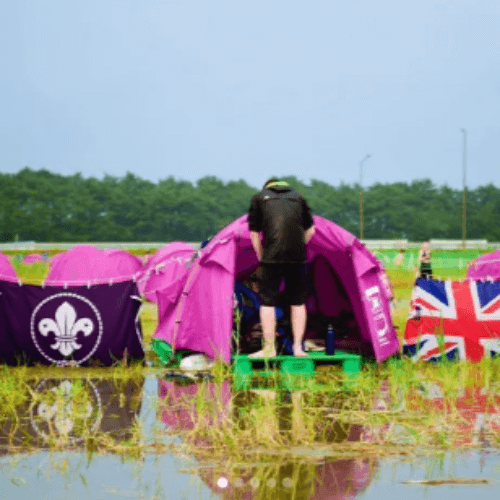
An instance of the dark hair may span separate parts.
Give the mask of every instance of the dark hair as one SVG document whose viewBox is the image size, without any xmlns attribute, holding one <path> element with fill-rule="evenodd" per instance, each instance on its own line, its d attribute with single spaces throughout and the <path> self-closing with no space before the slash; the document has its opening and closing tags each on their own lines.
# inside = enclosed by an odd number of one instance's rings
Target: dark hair
<svg viewBox="0 0 500 500">
<path fill-rule="evenodd" d="M 280 179 L 276 178 L 273 177 L 269 179 L 265 182 L 264 187 L 264 188 L 271 183 L 275 182 L 279 182 L 279 180 Z"/>
</svg>

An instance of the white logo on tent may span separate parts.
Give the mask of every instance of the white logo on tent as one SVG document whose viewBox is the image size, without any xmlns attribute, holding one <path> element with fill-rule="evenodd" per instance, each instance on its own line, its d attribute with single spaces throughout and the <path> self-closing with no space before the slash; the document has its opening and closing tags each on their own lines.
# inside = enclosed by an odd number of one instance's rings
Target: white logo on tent
<svg viewBox="0 0 500 500">
<path fill-rule="evenodd" d="M 30 322 L 32 339 L 37 349 L 44 358 L 51 362 L 61 366 L 74 364 L 78 365 L 84 362 L 93 355 L 101 341 L 103 328 L 101 316 L 95 305 L 85 297 L 77 294 L 68 292 L 55 294 L 41 301 L 33 311 Z M 77 318 L 76 309 L 67 300 L 84 302 L 88 311 L 93 313 L 94 318 L 86 317 Z M 82 333 L 84 338 L 94 334 L 95 338 L 94 342 L 83 348 L 77 341 L 77 333 Z M 60 301 L 66 298 L 57 308 L 54 316 L 55 320 L 48 316 L 44 315 L 44 309 L 49 308 L 53 310 L 53 301 Z M 71 360 L 54 359 L 52 350 L 59 352 L 64 357 L 72 356 Z M 47 342 L 53 333 L 55 342 L 51 344 Z"/>
<path fill-rule="evenodd" d="M 382 346 L 389 343 L 389 341 L 386 337 L 388 330 L 388 326 L 386 316 L 383 311 L 381 295 L 380 290 L 378 286 L 373 286 L 365 291 L 365 294 L 370 303 L 371 307 L 371 311 L 374 317 L 376 326 L 377 334 L 381 347 Z"/>
<path fill-rule="evenodd" d="M 67 301 L 59 306 L 55 314 L 55 321 L 50 318 L 43 318 L 39 323 L 38 329 L 43 336 L 48 336 L 49 332 L 55 333 L 55 344 L 49 346 L 55 350 L 59 350 L 62 355 L 68 356 L 82 347 L 77 341 L 77 333 L 81 332 L 86 336 L 90 335 L 94 328 L 93 321 L 89 318 L 81 318 L 76 321 L 76 310 Z"/>
</svg>

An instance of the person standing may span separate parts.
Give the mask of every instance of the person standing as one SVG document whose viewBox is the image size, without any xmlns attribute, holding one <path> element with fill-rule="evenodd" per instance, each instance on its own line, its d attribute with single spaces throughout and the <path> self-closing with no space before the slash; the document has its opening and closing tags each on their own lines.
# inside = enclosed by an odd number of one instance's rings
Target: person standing
<svg viewBox="0 0 500 500">
<path fill-rule="evenodd" d="M 420 277 L 427 279 L 433 279 L 432 273 L 431 262 L 431 254 L 428 241 L 424 241 L 421 248 L 419 252 L 418 260 L 420 263 Z"/>
<path fill-rule="evenodd" d="M 394 265 L 400 267 L 398 266 L 402 266 L 405 254 L 405 249 L 403 248 L 402 247 L 399 251 L 399 252 L 394 259 Z"/>
<path fill-rule="evenodd" d="M 294 357 L 307 356 L 302 347 L 302 341 L 305 331 L 307 317 L 305 303 L 307 296 L 307 269 L 306 246 L 315 233 L 315 229 L 310 209 L 305 199 L 286 182 L 272 177 L 265 183 L 261 192 L 252 197 L 248 220 L 252 245 L 261 264 L 260 287 L 262 303 L 260 313 L 264 344 L 262 350 L 250 356 L 255 357 L 276 357 L 275 333 L 276 329 L 275 308 L 281 282 L 284 278 L 286 292 L 291 308 L 291 319 Z M 260 236 L 262 231 L 264 238 L 263 245 Z"/>
</svg>

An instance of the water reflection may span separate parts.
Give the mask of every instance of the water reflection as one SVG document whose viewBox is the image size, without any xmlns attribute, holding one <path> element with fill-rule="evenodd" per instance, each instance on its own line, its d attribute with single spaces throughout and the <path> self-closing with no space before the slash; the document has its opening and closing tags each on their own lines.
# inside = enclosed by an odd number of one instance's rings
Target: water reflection
<svg viewBox="0 0 500 500">
<path fill-rule="evenodd" d="M 455 447 L 470 446 L 490 447 L 497 442 L 500 429 L 500 395 L 473 382 L 455 391 L 444 391 L 442 383 L 423 380 L 415 387 L 407 387 L 404 392 L 401 387 L 391 386 L 388 380 L 383 380 L 372 402 L 372 417 L 377 413 L 390 415 L 383 424 L 370 423 L 364 426 L 361 441 L 370 443 L 415 444 L 434 444 L 451 445 Z"/>
<path fill-rule="evenodd" d="M 497 440 L 500 429 L 500 395 L 494 394 L 483 387 L 472 384 L 462 389 L 454 396 L 446 396 L 438 383 L 424 382 L 408 399 L 407 407 L 410 411 L 424 408 L 429 411 L 446 415 L 456 412 L 459 417 L 451 430 L 444 422 L 438 429 L 453 434 L 451 438 L 454 446 L 479 445 L 486 447 L 491 446 L 493 440 Z"/>
<path fill-rule="evenodd" d="M 73 378 L 52 378 L 26 382 L 28 395 L 22 403 L 5 411 L 0 428 L 0 454 L 39 449 L 48 449 L 55 446 L 74 449 L 87 444 L 89 439 L 93 439 L 97 445 L 104 445 L 109 448 L 121 442 L 140 437 L 132 430 L 141 408 L 141 394 L 144 378 L 125 381 L 101 379 Z"/>
<path fill-rule="evenodd" d="M 173 381 L 158 379 L 160 403 L 158 417 L 167 427 L 169 432 L 183 435 L 191 455 L 195 457 L 197 463 L 185 471 L 198 475 L 213 493 L 228 499 L 272 498 L 283 499 L 338 499 L 353 498 L 365 490 L 373 479 L 378 466 L 377 460 L 365 458 L 350 458 L 335 460 L 328 456 L 327 446 L 331 444 L 360 441 L 363 429 L 358 425 L 317 418 L 315 431 L 319 446 L 299 446 L 301 433 L 304 432 L 303 409 L 307 395 L 300 392 L 288 393 L 278 393 L 266 390 L 238 392 L 232 393 L 229 381 L 220 386 L 210 382 L 203 384 L 180 384 Z M 282 451 L 274 454 L 268 449 L 257 450 L 246 459 L 244 453 L 253 450 L 241 450 L 243 459 L 237 463 L 219 454 L 216 426 L 230 418 L 235 431 L 243 433 L 256 427 L 247 419 L 252 417 L 252 406 L 267 406 L 272 410 L 260 414 L 257 432 L 261 432 L 265 439 L 281 438 L 295 446 L 281 447 Z M 211 432 L 199 432 L 202 427 Z"/>
</svg>

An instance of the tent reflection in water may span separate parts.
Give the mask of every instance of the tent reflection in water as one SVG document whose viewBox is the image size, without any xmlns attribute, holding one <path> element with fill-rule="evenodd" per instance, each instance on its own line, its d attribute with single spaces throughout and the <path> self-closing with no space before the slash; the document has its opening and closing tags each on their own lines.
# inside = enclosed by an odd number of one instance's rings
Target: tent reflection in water
<svg viewBox="0 0 500 500">
<path fill-rule="evenodd" d="M 144 377 L 130 379 L 119 385 L 113 380 L 71 377 L 35 380 L 26 380 L 27 396 L 23 402 L 15 408 L 15 418 L 9 414 L 3 416 L 0 426 L 0 454 L 7 454 L 12 446 L 16 447 L 16 452 L 35 449 L 48 449 L 51 445 L 69 446 L 73 449 L 84 449 L 85 439 L 96 437 L 105 434 L 110 444 L 124 442 L 136 437 L 133 430 L 141 410 L 142 392 Z"/>
<path fill-rule="evenodd" d="M 158 379 L 160 403 L 158 417 L 167 427 L 169 433 L 184 436 L 184 442 L 189 445 L 188 454 L 193 456 L 197 463 L 192 467 L 209 488 L 222 498 L 252 499 L 257 498 L 300 498 L 306 500 L 346 499 L 352 498 L 366 490 L 374 477 L 378 467 L 377 460 L 364 457 L 337 460 L 326 457 L 313 456 L 313 447 L 310 457 L 291 458 L 290 454 L 293 448 L 287 447 L 287 453 L 282 455 L 261 453 L 249 459 L 252 464 L 244 466 L 244 460 L 238 459 L 234 466 L 230 459 L 217 453 L 211 456 L 209 450 L 219 447 L 217 442 L 211 442 L 206 432 L 201 432 L 205 437 L 199 438 L 195 430 L 199 424 L 215 429 L 231 418 L 241 432 L 248 432 L 237 419 L 262 397 L 265 391 L 232 393 L 228 381 L 219 386 L 213 383 L 181 385 L 174 382 Z M 323 438 L 318 444 L 360 442 L 363 430 L 362 426 L 354 424 L 341 424 L 328 419 L 321 419 L 323 424 L 329 427 L 329 431 Z M 276 433 L 291 432 L 294 416 L 292 408 L 280 408 L 277 404 L 274 410 L 276 421 Z M 202 416 L 197 411 L 197 401 L 200 397 L 204 400 Z M 299 392 L 289 397 L 302 396 Z M 261 464 L 256 467 L 255 460 Z"/>
<path fill-rule="evenodd" d="M 323 340 L 328 322 L 333 322 L 341 334 L 337 344 L 339 349 L 350 352 L 371 354 L 379 362 L 399 351 L 399 343 L 392 323 L 389 306 L 389 293 L 383 279 L 384 271 L 380 262 L 351 234 L 334 223 L 318 216 L 313 216 L 316 232 L 307 246 L 307 251 L 312 289 L 306 304 L 309 318 L 306 338 Z M 174 349 L 186 349 L 203 353 L 212 359 L 221 358 L 228 364 L 231 357 L 231 341 L 233 322 L 233 294 L 235 281 L 241 281 L 249 277 L 257 268 L 259 264 L 251 243 L 248 225 L 248 215 L 244 215 L 220 231 L 199 254 L 183 278 L 165 289 L 157 292 L 159 308 L 159 323 L 153 339 L 165 342 Z"/>
</svg>

